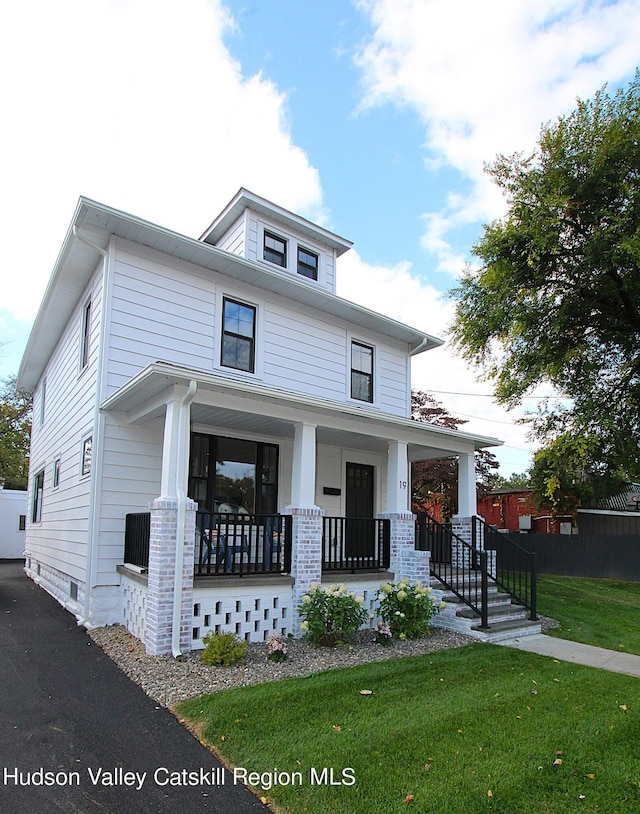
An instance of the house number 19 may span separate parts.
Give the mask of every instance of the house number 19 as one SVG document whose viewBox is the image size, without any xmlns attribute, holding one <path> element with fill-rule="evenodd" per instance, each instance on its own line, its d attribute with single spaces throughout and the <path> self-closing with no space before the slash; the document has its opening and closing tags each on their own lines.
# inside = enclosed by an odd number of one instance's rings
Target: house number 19
<svg viewBox="0 0 640 814">
<path fill-rule="evenodd" d="M 405 480 L 401 480 L 400 483 L 400 488 L 402 489 L 406 489 L 407 487 L 407 481 Z"/>
</svg>

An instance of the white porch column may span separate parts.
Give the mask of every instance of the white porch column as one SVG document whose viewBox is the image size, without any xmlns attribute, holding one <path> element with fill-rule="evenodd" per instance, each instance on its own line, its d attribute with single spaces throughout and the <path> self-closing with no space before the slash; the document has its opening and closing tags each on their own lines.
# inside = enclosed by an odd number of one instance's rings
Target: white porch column
<svg viewBox="0 0 640 814">
<path fill-rule="evenodd" d="M 408 457 L 408 448 L 406 443 L 397 441 L 389 441 L 388 446 L 387 483 L 387 513 L 407 513 L 410 508 L 409 503 L 410 479 Z"/>
<path fill-rule="evenodd" d="M 292 472 L 291 505 L 296 508 L 307 507 L 315 507 L 316 454 L 316 426 L 304 423 L 297 423 L 294 428 L 294 440 Z"/>
<path fill-rule="evenodd" d="M 174 394 L 167 400 L 164 432 L 160 497 L 151 503 L 151 527 L 147 593 L 146 650 L 154 656 L 172 652 L 174 656 L 191 648 L 192 604 L 194 565 L 195 517 L 196 504 L 186 497 L 189 454 L 190 404 L 196 393 L 196 383 L 192 380 L 188 389 Z"/>
<path fill-rule="evenodd" d="M 474 452 L 468 453 L 460 453 L 458 460 L 458 510 L 457 514 L 462 517 L 470 517 L 477 514 L 477 505 L 475 459 Z"/>
<path fill-rule="evenodd" d="M 181 398 L 173 397 L 167 401 L 165 418 L 162 461 L 161 485 L 160 498 L 177 498 L 178 473 L 183 471 L 181 457 L 188 456 L 188 449 L 182 448 L 180 413 L 181 413 Z"/>
</svg>

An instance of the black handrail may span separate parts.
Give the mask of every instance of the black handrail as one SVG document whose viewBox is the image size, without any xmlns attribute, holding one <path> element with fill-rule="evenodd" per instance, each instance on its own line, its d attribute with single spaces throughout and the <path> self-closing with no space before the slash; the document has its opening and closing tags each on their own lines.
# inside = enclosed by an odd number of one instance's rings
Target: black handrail
<svg viewBox="0 0 640 814">
<path fill-rule="evenodd" d="M 150 524 L 150 512 L 143 512 L 141 513 L 130 513 L 125 516 L 125 524 L 124 563 L 132 564 L 141 568 L 148 568 L 149 562 Z"/>
<path fill-rule="evenodd" d="M 419 514 L 416 523 L 416 549 L 430 551 L 432 555 L 430 562 L 431 573 L 443 584 L 446 589 L 454 594 L 481 618 L 480 629 L 488 629 L 488 559 L 485 552 L 479 551 L 452 531 L 451 524 L 441 524 L 428 514 Z"/>
<path fill-rule="evenodd" d="M 289 573 L 291 568 L 292 517 L 288 515 L 256 515 L 197 511 L 196 516 L 195 559 L 195 576 L 223 576 L 233 575 L 240 576 L 273 573 Z"/>
<path fill-rule="evenodd" d="M 472 533 L 476 546 L 480 548 L 480 535 L 483 536 L 483 549 L 488 552 L 495 552 L 495 576 L 490 572 L 489 577 L 498 587 L 511 596 L 514 602 L 528 608 L 531 621 L 537 620 L 537 572 L 535 552 L 531 552 L 507 535 L 500 532 L 475 515 L 472 519 Z"/>
<path fill-rule="evenodd" d="M 323 517 L 322 559 L 322 571 L 348 571 L 352 573 L 363 570 L 388 569 L 390 562 L 390 519 L 330 517 Z"/>
</svg>

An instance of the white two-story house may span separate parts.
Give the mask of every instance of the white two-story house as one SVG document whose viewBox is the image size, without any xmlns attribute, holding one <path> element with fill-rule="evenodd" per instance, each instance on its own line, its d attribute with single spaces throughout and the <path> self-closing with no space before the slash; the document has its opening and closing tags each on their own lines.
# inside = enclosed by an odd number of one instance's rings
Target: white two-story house
<svg viewBox="0 0 640 814">
<path fill-rule="evenodd" d="M 78 203 L 33 328 L 20 369 L 19 386 L 35 391 L 25 571 L 88 627 L 121 622 L 144 641 L 150 653 L 178 653 L 198 646 L 208 630 L 231 630 L 252 641 L 263 641 L 271 631 L 298 634 L 297 607 L 309 584 L 337 578 L 356 583 L 371 610 L 382 578 L 429 579 L 429 553 L 415 552 L 409 462 L 454 455 L 459 461 L 459 512 L 464 518 L 475 514 L 474 451 L 497 441 L 410 420 L 411 358 L 441 344 L 434 337 L 335 296 L 336 261 L 351 245 L 348 241 L 242 188 L 199 239 L 191 238 L 83 198 Z"/>
</svg>

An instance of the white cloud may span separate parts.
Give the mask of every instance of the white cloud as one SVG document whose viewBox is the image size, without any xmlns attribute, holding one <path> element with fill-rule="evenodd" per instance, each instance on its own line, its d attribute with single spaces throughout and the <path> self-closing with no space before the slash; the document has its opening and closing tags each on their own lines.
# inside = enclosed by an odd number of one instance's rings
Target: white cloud
<svg viewBox="0 0 640 814">
<path fill-rule="evenodd" d="M 0 68 L 5 79 L 0 95 L 3 113 L 3 191 L 0 212 L 6 235 L 3 250 L 3 295 L 0 307 L 25 321 L 33 318 L 78 196 L 82 194 L 196 237 L 241 185 L 311 218 L 325 220 L 319 175 L 303 150 L 291 142 L 286 96 L 259 75 L 247 78 L 230 55 L 223 39 L 232 35 L 233 22 L 219 0 L 59 0 L 26 0 L 3 5 L 0 21 L 4 34 Z"/>
<path fill-rule="evenodd" d="M 423 246 L 437 257 L 441 271 L 461 271 L 456 251 L 451 247 L 457 229 L 501 216 L 505 207 L 501 196 L 483 172 L 483 164 L 497 155 L 533 149 L 541 124 L 573 108 L 576 97 L 588 98 L 607 81 L 613 85 L 629 78 L 637 64 L 640 38 L 640 4 L 635 0 L 524 0 L 362 0 L 357 4 L 369 17 L 374 31 L 361 47 L 356 60 L 363 73 L 364 91 L 363 107 L 389 103 L 413 107 L 425 125 L 425 169 L 446 165 L 459 171 L 472 185 L 466 196 L 450 197 L 440 211 L 427 213 Z"/>
</svg>

